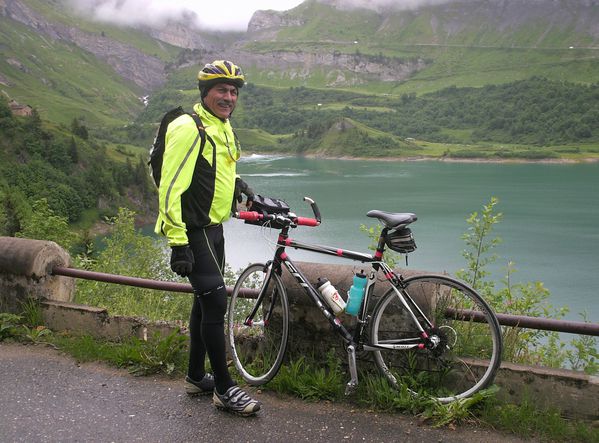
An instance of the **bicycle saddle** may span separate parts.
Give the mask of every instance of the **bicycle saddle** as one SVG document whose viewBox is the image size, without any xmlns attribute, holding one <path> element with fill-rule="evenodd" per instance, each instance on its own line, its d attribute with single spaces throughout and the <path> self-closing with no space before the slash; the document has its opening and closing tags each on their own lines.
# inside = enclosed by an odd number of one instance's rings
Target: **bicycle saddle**
<svg viewBox="0 0 599 443">
<path fill-rule="evenodd" d="M 368 217 L 375 218 L 382 222 L 385 227 L 391 229 L 395 229 L 401 226 L 406 226 L 411 223 L 417 220 L 416 214 L 412 213 L 393 213 L 377 210 L 371 210 L 366 214 Z"/>
</svg>

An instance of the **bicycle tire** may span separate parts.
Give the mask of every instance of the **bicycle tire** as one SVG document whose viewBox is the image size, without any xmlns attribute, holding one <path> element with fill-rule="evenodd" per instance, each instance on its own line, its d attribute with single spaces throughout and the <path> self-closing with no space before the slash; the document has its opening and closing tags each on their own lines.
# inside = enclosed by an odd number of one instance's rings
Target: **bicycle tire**
<svg viewBox="0 0 599 443">
<path fill-rule="evenodd" d="M 235 365 L 239 373 L 248 384 L 256 386 L 264 384 L 271 380 L 277 373 L 282 363 L 287 345 L 289 329 L 289 311 L 287 294 L 279 276 L 274 272 L 269 281 L 266 295 L 258 307 L 251 325 L 243 324 L 256 305 L 256 298 L 247 298 L 242 289 L 263 289 L 267 276 L 273 265 L 258 264 L 250 264 L 241 274 L 234 287 L 230 300 L 227 318 L 227 331 L 230 352 Z M 274 305 L 270 320 L 265 321 L 264 317 L 269 310 L 274 300 Z"/>
<path fill-rule="evenodd" d="M 486 302 L 474 289 L 455 279 L 440 275 L 420 275 L 405 279 L 404 293 L 408 293 L 435 326 L 426 331 L 429 336 L 436 336 L 441 341 L 436 348 L 378 350 L 374 351 L 375 362 L 378 368 L 391 384 L 397 388 L 404 386 L 413 394 L 430 396 L 445 404 L 458 399 L 469 397 L 492 383 L 501 362 L 502 343 L 500 326 L 495 314 Z M 373 314 L 371 328 L 371 342 L 374 346 L 406 343 L 410 337 L 421 338 L 421 332 L 417 329 L 395 290 L 391 288 L 376 305 Z"/>
</svg>

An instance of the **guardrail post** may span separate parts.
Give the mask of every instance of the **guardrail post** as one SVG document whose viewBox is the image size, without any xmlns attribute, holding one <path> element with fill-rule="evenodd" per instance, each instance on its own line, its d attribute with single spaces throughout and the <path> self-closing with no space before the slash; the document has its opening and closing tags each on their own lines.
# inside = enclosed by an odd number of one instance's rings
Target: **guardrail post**
<svg viewBox="0 0 599 443">
<path fill-rule="evenodd" d="M 54 242 L 10 237 L 0 237 L 0 308 L 5 311 L 17 312 L 21 310 L 19 304 L 28 298 L 42 298 L 59 301 L 72 301 L 75 284 L 73 279 L 61 276 L 49 275 L 54 266 L 69 266 L 71 261 L 69 254 Z"/>
</svg>

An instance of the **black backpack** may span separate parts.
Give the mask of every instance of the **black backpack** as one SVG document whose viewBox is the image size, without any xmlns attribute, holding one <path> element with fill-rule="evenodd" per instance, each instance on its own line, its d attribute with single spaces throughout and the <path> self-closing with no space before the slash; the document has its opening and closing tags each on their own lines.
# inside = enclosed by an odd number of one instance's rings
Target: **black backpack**
<svg viewBox="0 0 599 443">
<path fill-rule="evenodd" d="M 206 141 L 206 136 L 205 129 L 199 116 L 194 113 L 186 113 L 181 106 L 170 110 L 164 115 L 161 121 L 152 145 L 149 154 L 149 159 L 148 164 L 150 168 L 150 174 L 154 181 L 157 187 L 159 187 L 161 178 L 161 171 L 165 146 L 165 137 L 168 125 L 174 120 L 180 116 L 186 114 L 190 115 L 194 120 L 198 129 L 201 138 L 200 151 L 201 153 L 203 149 Z"/>
</svg>

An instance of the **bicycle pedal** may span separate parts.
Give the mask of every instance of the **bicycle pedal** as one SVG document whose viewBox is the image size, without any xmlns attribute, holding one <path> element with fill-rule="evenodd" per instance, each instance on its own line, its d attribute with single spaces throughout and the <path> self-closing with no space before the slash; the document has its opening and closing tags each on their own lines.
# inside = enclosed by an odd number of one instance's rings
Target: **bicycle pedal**
<svg viewBox="0 0 599 443">
<path fill-rule="evenodd" d="M 345 395 L 346 396 L 352 395 L 357 389 L 357 384 L 351 381 L 346 384 Z"/>
</svg>

